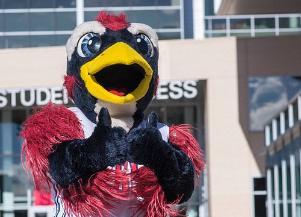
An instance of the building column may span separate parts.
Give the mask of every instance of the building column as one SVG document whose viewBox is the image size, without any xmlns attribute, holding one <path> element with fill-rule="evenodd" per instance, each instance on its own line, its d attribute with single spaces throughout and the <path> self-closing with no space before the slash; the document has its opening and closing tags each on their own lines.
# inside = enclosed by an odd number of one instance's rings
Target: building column
<svg viewBox="0 0 301 217">
<path fill-rule="evenodd" d="M 193 0 L 193 22 L 194 28 L 193 26 L 194 32 L 194 39 L 203 39 L 205 36 L 205 7 L 204 0 Z"/>
<path fill-rule="evenodd" d="M 291 181 L 291 196 L 292 212 L 292 217 L 296 217 L 296 177 L 295 168 L 296 170 L 295 161 L 295 157 L 292 153 L 290 156 L 290 165 Z"/>
<path fill-rule="evenodd" d="M 272 178 L 271 169 L 268 169 L 267 172 L 267 209 L 268 207 L 267 211 L 268 217 L 273 217 L 273 209 L 272 198 L 273 200 L 272 195 Z"/>
<path fill-rule="evenodd" d="M 78 25 L 84 22 L 84 0 L 76 0 L 76 21 L 77 25 Z"/>
<path fill-rule="evenodd" d="M 282 179 L 282 185 L 283 201 L 283 217 L 288 217 L 288 210 L 287 193 L 287 164 L 285 159 L 284 158 L 281 162 Z"/>
<path fill-rule="evenodd" d="M 275 217 L 280 217 L 280 211 L 279 194 L 279 170 L 278 165 L 274 165 L 274 186 L 275 202 Z"/>
</svg>

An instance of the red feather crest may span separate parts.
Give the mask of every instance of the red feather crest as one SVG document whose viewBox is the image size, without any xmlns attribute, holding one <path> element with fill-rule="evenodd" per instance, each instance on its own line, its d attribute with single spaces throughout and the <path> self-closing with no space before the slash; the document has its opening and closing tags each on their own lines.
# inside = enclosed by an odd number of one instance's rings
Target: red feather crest
<svg viewBox="0 0 301 217">
<path fill-rule="evenodd" d="M 124 29 L 128 27 L 129 25 L 125 14 L 123 13 L 116 15 L 110 14 L 104 11 L 102 11 L 97 15 L 96 20 L 99 22 L 105 27 L 111 30 L 116 31 Z"/>
</svg>

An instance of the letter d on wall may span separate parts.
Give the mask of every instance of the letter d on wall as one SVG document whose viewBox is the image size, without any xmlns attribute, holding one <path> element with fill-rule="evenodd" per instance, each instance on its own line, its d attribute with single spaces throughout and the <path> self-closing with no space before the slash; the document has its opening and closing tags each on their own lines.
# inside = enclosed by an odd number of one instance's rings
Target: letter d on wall
<svg viewBox="0 0 301 217">
<path fill-rule="evenodd" d="M 36 102 L 38 106 L 45 105 L 49 103 L 51 99 L 51 94 L 49 89 L 45 88 L 37 88 L 36 93 L 36 98 L 37 96 Z"/>
</svg>

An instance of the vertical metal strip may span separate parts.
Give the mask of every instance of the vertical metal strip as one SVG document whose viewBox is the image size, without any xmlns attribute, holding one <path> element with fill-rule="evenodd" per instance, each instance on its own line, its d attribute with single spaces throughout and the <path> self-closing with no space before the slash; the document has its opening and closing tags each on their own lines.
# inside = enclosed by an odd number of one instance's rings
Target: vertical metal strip
<svg viewBox="0 0 301 217">
<path fill-rule="evenodd" d="M 295 165 L 295 157 L 292 153 L 290 156 L 290 165 L 291 181 L 291 195 L 292 211 L 292 217 L 296 217 L 296 182 Z"/>
<path fill-rule="evenodd" d="M 76 21 L 77 25 L 78 25 L 84 22 L 84 0 L 76 0 Z"/>
<path fill-rule="evenodd" d="M 268 192 L 267 199 L 268 217 L 273 217 L 273 212 L 272 195 L 272 180 L 271 169 L 268 169 L 267 172 L 267 188 Z"/>
<path fill-rule="evenodd" d="M 285 158 L 284 161 L 283 159 L 281 163 L 282 175 L 282 184 L 283 200 L 283 217 L 288 217 L 288 211 L 287 194 L 287 178 L 286 180 L 287 174 L 287 164 Z"/>
<path fill-rule="evenodd" d="M 280 210 L 279 193 L 279 170 L 278 165 L 274 165 L 274 185 L 275 201 L 275 217 L 280 217 Z"/>
</svg>

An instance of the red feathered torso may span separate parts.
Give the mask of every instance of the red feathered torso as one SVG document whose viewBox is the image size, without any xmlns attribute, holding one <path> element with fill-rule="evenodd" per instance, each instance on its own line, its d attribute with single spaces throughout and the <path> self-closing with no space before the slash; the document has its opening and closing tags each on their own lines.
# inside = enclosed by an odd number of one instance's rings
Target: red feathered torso
<svg viewBox="0 0 301 217">
<path fill-rule="evenodd" d="M 108 216 L 115 215 L 119 216 L 121 211 L 128 216 L 143 216 L 154 217 L 175 216 L 177 213 L 173 204 L 167 204 L 164 193 L 153 171 L 144 166 L 135 165 L 127 162 L 123 165 L 118 165 L 95 174 L 90 177 L 88 181 L 79 180 L 67 188 L 59 188 L 58 193 L 62 199 L 65 211 L 70 215 L 79 216 Z M 54 183 L 49 176 L 49 172 L 48 156 L 53 150 L 55 145 L 68 140 L 86 138 L 95 125 L 88 120 L 85 116 L 81 116 L 79 109 L 75 108 L 69 109 L 63 106 L 48 105 L 25 122 L 22 135 L 25 139 L 23 146 L 23 154 L 26 159 L 26 167 L 33 175 L 36 188 L 42 191 L 49 192 Z M 198 143 L 190 133 L 190 129 L 188 125 L 170 126 L 168 140 L 182 150 L 193 162 L 196 173 L 197 178 L 204 166 L 202 159 L 202 155 Z"/>
</svg>

